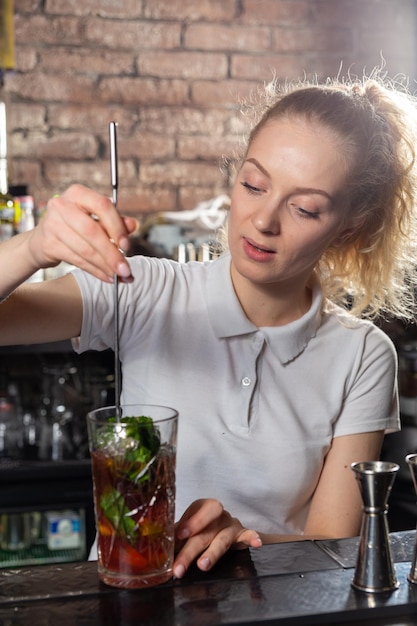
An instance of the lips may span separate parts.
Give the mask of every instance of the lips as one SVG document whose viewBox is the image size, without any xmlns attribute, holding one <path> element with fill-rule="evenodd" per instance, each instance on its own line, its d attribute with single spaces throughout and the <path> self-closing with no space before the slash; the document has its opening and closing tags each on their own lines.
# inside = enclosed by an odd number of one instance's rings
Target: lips
<svg viewBox="0 0 417 626">
<path fill-rule="evenodd" d="M 243 238 L 243 249 L 245 253 L 250 259 L 258 261 L 267 261 L 271 259 L 276 253 L 275 251 L 252 240 L 251 239 Z"/>
</svg>

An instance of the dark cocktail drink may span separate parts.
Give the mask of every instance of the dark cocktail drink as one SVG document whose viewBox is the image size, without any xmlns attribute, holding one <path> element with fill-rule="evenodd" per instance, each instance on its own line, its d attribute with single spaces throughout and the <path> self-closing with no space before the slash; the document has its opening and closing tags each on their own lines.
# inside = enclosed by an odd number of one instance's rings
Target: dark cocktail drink
<svg viewBox="0 0 417 626">
<path fill-rule="evenodd" d="M 122 407 L 122 415 L 117 421 L 114 407 L 108 407 L 91 412 L 88 417 L 89 437 L 92 465 L 95 510 L 98 546 L 98 570 L 100 579 L 107 584 L 120 587 L 136 588 L 162 583 L 171 578 L 174 549 L 175 467 L 175 453 L 177 412 L 166 407 L 140 405 L 136 406 Z"/>
</svg>

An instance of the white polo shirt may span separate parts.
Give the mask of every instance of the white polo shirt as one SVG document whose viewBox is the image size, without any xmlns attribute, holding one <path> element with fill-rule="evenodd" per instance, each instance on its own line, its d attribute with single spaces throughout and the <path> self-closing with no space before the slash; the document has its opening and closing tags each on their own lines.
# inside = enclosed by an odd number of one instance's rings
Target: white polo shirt
<svg viewBox="0 0 417 626">
<path fill-rule="evenodd" d="M 235 294 L 230 276 L 230 255 L 226 254 L 215 262 L 180 264 L 170 260 L 147 257 L 129 258 L 134 278 L 133 284 L 120 285 L 120 356 L 123 368 L 123 387 L 122 402 L 163 404 L 176 408 L 180 414 L 177 459 L 177 518 L 196 498 L 217 497 L 245 526 L 267 533 L 302 533 L 311 500 L 333 437 L 381 429 L 390 431 L 399 429 L 395 348 L 390 339 L 370 322 L 358 320 L 329 302 L 323 314 L 320 286 L 314 286 L 311 310 L 301 318 L 283 327 L 257 328 L 246 317 Z M 113 348 L 114 334 L 113 311 L 113 287 L 77 270 L 75 275 L 82 291 L 84 310 L 82 330 L 77 351 Z"/>
</svg>

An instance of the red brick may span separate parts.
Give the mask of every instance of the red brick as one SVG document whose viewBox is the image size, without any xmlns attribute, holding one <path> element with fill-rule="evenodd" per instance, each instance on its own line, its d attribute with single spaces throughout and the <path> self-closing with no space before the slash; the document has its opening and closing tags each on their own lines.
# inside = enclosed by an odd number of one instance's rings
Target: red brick
<svg viewBox="0 0 417 626">
<path fill-rule="evenodd" d="M 218 136 L 223 134 L 225 124 L 229 117 L 229 113 L 226 111 L 210 109 L 206 110 L 183 107 L 179 108 L 163 107 L 152 107 L 141 110 L 141 129 L 146 132 L 154 132 L 158 134 L 175 136 L 182 133 L 187 134 L 200 134 L 203 128 L 208 136 Z"/>
<path fill-rule="evenodd" d="M 163 163 L 157 162 L 149 164 L 147 163 L 142 163 L 139 170 L 139 179 L 141 183 L 148 184 L 156 184 L 163 181 L 166 185 L 175 186 L 173 185 L 206 186 L 219 184 L 222 179 L 220 168 L 216 165 L 207 163 L 193 162 L 168 161 Z"/>
<path fill-rule="evenodd" d="M 242 79 L 269 81 L 275 77 L 282 78 L 296 78 L 303 74 L 305 64 L 305 60 L 302 55 L 287 55 L 278 53 L 275 55 L 233 55 L 231 65 L 231 73 L 233 78 Z"/>
<path fill-rule="evenodd" d="M 46 158 L 57 159 L 80 159 L 80 160 L 97 158 L 98 154 L 98 146 L 97 141 L 93 136 L 85 134 L 65 133 L 55 133 L 51 136 L 38 132 L 27 132 L 23 133 L 15 133 L 13 139 L 13 155 L 16 157 L 24 157 L 29 154 L 36 154 L 37 158 L 42 159 Z"/>
<path fill-rule="evenodd" d="M 214 53 L 186 52 L 177 52 L 173 51 L 168 53 L 162 52 L 158 52 L 150 53 L 146 52 L 139 54 L 138 65 L 139 70 L 142 75 L 147 75 L 158 76 L 162 78 L 213 79 L 221 79 L 227 77 L 228 64 L 226 55 Z"/>
<path fill-rule="evenodd" d="M 325 29 L 320 27 L 310 28 L 280 28 L 273 29 L 273 49 L 278 52 L 287 53 L 301 53 L 327 51 L 337 52 L 340 56 L 351 51 L 353 47 L 353 32 L 347 29 L 339 28 Z"/>
<path fill-rule="evenodd" d="M 146 18 L 157 19 L 164 19 L 196 21 L 197 20 L 222 21 L 227 21 L 233 19 L 237 12 L 237 0 L 144 0 L 144 14 Z"/>
<path fill-rule="evenodd" d="M 49 19 L 43 15 L 33 14 L 15 15 L 14 23 L 15 27 L 15 40 L 25 45 L 32 44 L 39 48 L 41 44 L 58 44 L 61 46 L 65 44 L 79 45 L 83 38 L 83 24 L 79 19 L 71 17 L 50 17 Z"/>
<path fill-rule="evenodd" d="M 178 137 L 178 155 L 180 159 L 191 160 L 199 160 L 216 161 L 221 162 L 225 155 L 227 157 L 233 156 L 239 143 L 239 137 L 235 136 L 208 137 L 205 135 L 200 136 L 184 137 Z"/>
<path fill-rule="evenodd" d="M 121 189 L 119 195 L 120 200 L 119 205 L 122 211 L 135 216 L 140 217 L 148 213 L 155 213 L 165 211 L 177 210 L 177 194 L 175 189 L 170 188 L 166 188 L 160 185 L 152 187 L 137 184 L 137 187 L 131 187 L 128 189 Z"/>
<path fill-rule="evenodd" d="M 110 17 L 134 19 L 142 16 L 142 0 L 130 0 L 103 2 L 103 0 L 83 0 L 81 3 L 80 0 L 46 0 L 45 7 L 45 13 L 75 15 L 81 16 L 90 15 L 98 15 L 101 17 Z"/>
<path fill-rule="evenodd" d="M 104 193 L 109 193 L 110 185 L 109 163 L 107 159 L 102 161 L 96 160 L 94 162 L 86 161 L 61 161 L 53 160 L 45 162 L 45 179 L 51 183 L 59 186 L 61 190 L 65 188 L 72 183 L 77 182 L 92 188 L 100 190 Z M 119 176 L 121 184 L 130 184 L 137 179 L 136 169 L 132 162 L 120 161 L 119 166 Z"/>
<path fill-rule="evenodd" d="M 18 47 L 16 51 L 15 56 L 15 60 L 14 71 L 25 72 L 31 71 L 35 69 L 37 64 L 37 55 L 34 49 Z"/>
<path fill-rule="evenodd" d="M 376 14 L 375 5 L 373 0 L 366 0 L 366 3 L 361 0 L 334 0 L 330 2 L 327 0 L 310 0 L 311 16 L 311 22 L 323 26 L 329 26 L 340 27 L 341 24 L 345 27 L 356 27 L 360 25 L 363 17 L 363 9 L 365 5 L 372 6 L 374 14 L 372 19 L 376 19 Z M 379 0 L 377 0 L 379 6 L 380 4 Z"/>
<path fill-rule="evenodd" d="M 269 27 L 250 27 L 235 25 L 224 25 L 208 23 L 192 24 L 186 29 L 184 39 L 185 47 L 208 50 L 225 50 L 264 51 L 270 49 L 271 43 L 271 36 Z"/>
<path fill-rule="evenodd" d="M 242 0 L 242 12 L 238 21 L 245 23 L 275 25 L 273 24 L 286 25 L 300 25 L 307 24 L 311 15 L 310 10 L 311 0 Z M 328 4 L 337 4 L 338 0 L 323 0 Z"/>
<path fill-rule="evenodd" d="M 20 98 L 21 97 L 31 100 L 43 102 L 54 101 L 67 101 L 85 103 L 90 104 L 95 98 L 95 84 L 90 78 L 82 77 L 74 77 L 62 74 L 56 75 L 48 75 L 44 73 L 36 72 L 29 74 L 11 74 L 8 78 L 8 88 L 11 93 L 18 93 Z"/>
<path fill-rule="evenodd" d="M 50 49 L 45 49 L 39 55 L 38 71 L 53 72 L 53 71 L 62 72 L 64 67 L 66 72 L 70 72 L 74 75 L 78 75 L 87 74 L 91 75 L 114 74 L 128 74 L 132 75 L 135 71 L 135 57 L 129 52 L 124 53 L 107 50 L 103 50 L 97 51 L 89 49 L 83 49 L 72 47 L 56 47 L 52 55 Z"/>
<path fill-rule="evenodd" d="M 414 28 L 417 9 L 414 0 L 218 0 L 48 0 L 15 0 L 16 70 L 6 75 L 6 90 L 10 97 L 10 160 L 11 182 L 28 183 L 31 191 L 41 199 L 63 189 L 76 180 L 109 194 L 108 122 L 115 119 L 119 124 L 120 194 L 123 210 L 150 212 L 191 208 L 225 190 L 233 176 L 231 163 L 221 169 L 222 155 L 229 156 L 240 143 L 250 118 L 241 115 L 242 100 L 256 100 L 257 87 L 275 75 L 281 80 L 316 75 L 323 77 L 354 70 L 359 74 L 379 63 L 382 50 L 391 77 L 401 70 L 415 79 L 417 59 Z"/>
<path fill-rule="evenodd" d="M 41 165 L 38 161 L 26 159 L 12 159 L 9 169 L 9 179 L 11 185 L 28 184 L 30 182 L 29 193 L 34 193 L 35 189 L 40 189 L 43 184 Z"/>
<path fill-rule="evenodd" d="M 116 102 L 140 105 L 140 104 L 164 106 L 165 105 L 176 105 L 187 104 L 189 100 L 188 91 L 188 86 L 184 81 L 178 80 L 166 80 L 157 78 L 123 77 L 118 78 L 105 78 L 101 80 L 98 90 L 101 102 Z"/>
<path fill-rule="evenodd" d="M 259 85 L 258 80 L 250 81 L 240 81 L 228 79 L 221 81 L 193 81 L 190 86 L 191 90 L 191 101 L 197 105 L 230 108 L 237 108 L 242 98 L 245 99 L 249 97 L 251 93 Z"/>
<path fill-rule="evenodd" d="M 175 154 L 176 143 L 174 138 L 157 135 L 150 133 L 144 133 L 139 130 L 137 130 L 126 138 L 119 131 L 118 135 L 119 151 L 119 157 L 126 159 L 139 159 L 143 162 L 148 161 L 174 158 Z"/>
<path fill-rule="evenodd" d="M 32 12 L 32 13 L 40 10 L 43 4 L 43 0 L 14 0 L 13 5 L 15 14 L 26 13 Z"/>
<path fill-rule="evenodd" d="M 92 104 L 89 106 L 59 104 L 48 106 L 48 119 L 50 126 L 62 129 L 67 129 L 97 131 L 103 132 L 103 129 L 107 128 L 110 121 L 117 121 L 119 125 L 119 133 L 130 133 L 133 127 L 137 124 L 139 117 L 136 109 L 129 109 L 125 106 Z"/>
<path fill-rule="evenodd" d="M 104 20 L 97 17 L 87 19 L 85 27 L 85 41 L 95 43 L 101 47 L 106 46 L 115 49 L 130 49 L 132 53 L 138 53 L 142 50 L 151 49 L 169 49 L 179 47 L 181 34 L 181 24 L 177 24 L 157 22 L 153 24 L 146 21 L 122 20 Z"/>
<path fill-rule="evenodd" d="M 33 104 L 29 105 L 26 103 L 13 103 L 13 106 L 8 107 L 7 112 L 8 124 L 10 128 L 17 129 L 24 129 L 29 128 L 33 130 L 41 130 L 45 131 L 47 127 L 46 120 L 46 107 L 42 104 Z"/>
</svg>

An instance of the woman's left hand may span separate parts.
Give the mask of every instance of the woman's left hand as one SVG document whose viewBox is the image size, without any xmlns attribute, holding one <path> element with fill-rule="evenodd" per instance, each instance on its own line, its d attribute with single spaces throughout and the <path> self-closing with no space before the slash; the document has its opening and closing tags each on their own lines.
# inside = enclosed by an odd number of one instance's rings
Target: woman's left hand
<svg viewBox="0 0 417 626">
<path fill-rule="evenodd" d="M 210 570 L 223 554 L 231 548 L 240 549 L 247 547 L 257 548 L 261 546 L 262 542 L 257 532 L 243 527 L 240 521 L 230 515 L 219 501 L 214 499 L 201 499 L 195 501 L 190 505 L 176 525 L 176 541 L 178 551 L 174 564 L 174 577 L 182 578 L 192 562 L 197 558 L 197 566 L 204 571 Z"/>
</svg>

